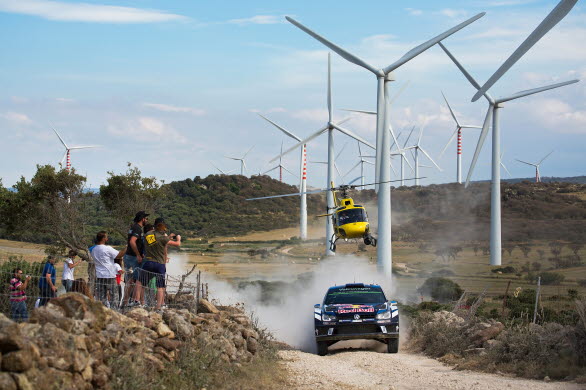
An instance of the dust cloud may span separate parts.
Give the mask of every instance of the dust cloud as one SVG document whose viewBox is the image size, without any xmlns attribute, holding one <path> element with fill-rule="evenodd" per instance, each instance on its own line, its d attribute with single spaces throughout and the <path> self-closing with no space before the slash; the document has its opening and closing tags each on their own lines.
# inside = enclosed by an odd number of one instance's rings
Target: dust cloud
<svg viewBox="0 0 586 390">
<path fill-rule="evenodd" d="M 260 326 L 269 329 L 276 339 L 307 352 L 315 352 L 313 305 L 322 302 L 324 295 L 329 287 L 348 283 L 371 283 L 381 285 L 388 299 L 402 300 L 407 296 L 396 296 L 398 288 L 392 280 L 377 272 L 376 265 L 369 263 L 367 259 L 349 255 L 339 256 L 319 262 L 312 271 L 299 277 L 290 274 L 285 263 L 281 273 L 265 278 L 265 282 L 280 282 L 277 289 L 271 292 L 272 296 L 269 302 L 264 299 L 260 285 L 252 283 L 243 288 L 239 288 L 211 274 L 202 273 L 202 279 L 209 284 L 210 297 L 219 304 L 226 305 L 243 303 L 247 311 L 258 318 Z M 178 271 L 180 275 L 187 267 L 186 262 L 187 256 L 175 255 L 176 263 L 168 272 Z M 255 277 L 249 281 L 257 281 L 260 279 Z"/>
</svg>

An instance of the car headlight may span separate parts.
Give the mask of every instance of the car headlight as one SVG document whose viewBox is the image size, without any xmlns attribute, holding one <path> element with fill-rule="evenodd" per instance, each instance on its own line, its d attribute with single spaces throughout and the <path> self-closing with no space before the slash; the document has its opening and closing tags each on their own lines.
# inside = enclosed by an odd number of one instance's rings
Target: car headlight
<svg viewBox="0 0 586 390">
<path fill-rule="evenodd" d="M 389 310 L 387 310 L 383 312 L 376 315 L 376 319 L 379 320 L 383 320 L 390 319 L 391 317 L 391 311 Z"/>
<path fill-rule="evenodd" d="M 330 322 L 331 321 L 336 321 L 337 319 L 335 315 L 331 315 L 324 313 L 322 315 L 322 321 Z"/>
</svg>

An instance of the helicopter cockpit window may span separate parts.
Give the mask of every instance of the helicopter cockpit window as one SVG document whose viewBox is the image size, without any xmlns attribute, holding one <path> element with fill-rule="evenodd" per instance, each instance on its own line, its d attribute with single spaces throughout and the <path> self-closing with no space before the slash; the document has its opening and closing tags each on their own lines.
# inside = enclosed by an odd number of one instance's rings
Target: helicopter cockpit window
<svg viewBox="0 0 586 390">
<path fill-rule="evenodd" d="M 361 222 L 367 222 L 367 216 L 365 210 L 360 208 L 353 208 L 355 209 L 344 210 L 337 213 L 338 221 L 339 225 L 342 225 L 350 223 Z"/>
</svg>

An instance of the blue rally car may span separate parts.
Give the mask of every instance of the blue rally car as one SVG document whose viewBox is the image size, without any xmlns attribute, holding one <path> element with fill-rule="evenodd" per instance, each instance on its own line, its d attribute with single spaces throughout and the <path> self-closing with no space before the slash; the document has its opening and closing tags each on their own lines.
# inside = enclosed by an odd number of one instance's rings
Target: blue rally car
<svg viewBox="0 0 586 390">
<path fill-rule="evenodd" d="M 388 301 L 380 285 L 373 285 L 358 283 L 329 287 L 322 304 L 314 305 L 315 333 L 318 355 L 323 356 L 327 354 L 329 346 L 341 340 L 366 339 L 374 339 L 386 344 L 388 353 L 397 353 L 399 346 L 399 319 L 397 301 Z"/>
</svg>

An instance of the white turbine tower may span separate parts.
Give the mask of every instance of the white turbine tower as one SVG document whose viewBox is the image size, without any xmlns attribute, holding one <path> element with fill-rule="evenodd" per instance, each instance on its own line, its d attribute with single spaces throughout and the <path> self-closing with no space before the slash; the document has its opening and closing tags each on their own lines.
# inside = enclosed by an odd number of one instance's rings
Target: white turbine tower
<svg viewBox="0 0 586 390">
<path fill-rule="evenodd" d="M 60 165 L 63 166 L 63 161 L 66 160 L 66 169 L 69 173 L 71 170 L 71 161 L 70 152 L 73 150 L 81 149 L 94 148 L 99 147 L 98 145 L 84 146 L 68 146 L 60 135 L 55 128 L 51 125 L 51 127 L 65 148 L 65 152 L 60 162 Z"/>
<path fill-rule="evenodd" d="M 404 150 L 412 149 L 414 152 L 415 177 L 415 186 L 419 185 L 419 167 L 422 165 L 419 165 L 419 152 L 423 153 L 426 158 L 441 172 L 442 170 L 425 150 L 421 146 L 421 141 L 422 139 L 424 126 L 422 125 L 420 128 L 420 132 L 417 143 L 414 145 L 409 147 L 405 147 Z"/>
<path fill-rule="evenodd" d="M 387 115 L 388 89 L 387 82 L 395 80 L 392 72 L 439 42 L 485 15 L 481 13 L 416 47 L 409 51 L 398 60 L 385 68 L 378 69 L 294 20 L 286 16 L 287 20 L 350 62 L 364 68 L 374 74 L 377 79 L 377 118 L 375 176 L 376 182 L 380 183 L 378 194 L 378 229 L 377 262 L 378 268 L 388 276 L 391 276 L 392 264 L 391 227 L 391 200 L 390 177 L 390 139 L 387 129 L 391 128 L 389 119 Z"/>
<path fill-rule="evenodd" d="M 491 204 L 490 265 L 500 266 L 502 253 L 501 218 L 500 164 L 500 110 L 505 102 L 578 82 L 580 80 L 573 80 L 524 91 L 518 92 L 510 96 L 494 100 L 488 93 L 488 89 L 518 61 L 531 47 L 568 14 L 578 0 L 562 0 L 489 79 L 482 88 L 476 81 L 463 67 L 447 49 L 443 44 L 439 44 L 468 80 L 478 91 L 471 100 L 475 101 L 481 96 L 486 96 L 489 106 L 473 159 L 467 177 L 466 186 L 468 186 L 479 155 L 489 130 L 492 118 L 492 127 Z"/>
<path fill-rule="evenodd" d="M 457 137 L 457 150 L 456 148 L 457 158 L 456 180 L 460 185 L 462 182 L 462 129 L 468 129 L 470 128 L 479 129 L 483 128 L 481 126 L 469 125 L 464 125 L 460 124 L 446 97 L 442 91 L 442 95 L 456 124 L 456 129 L 453 133 L 446 145 L 438 157 L 441 158 L 456 135 Z"/>
<path fill-rule="evenodd" d="M 532 163 L 516 159 L 516 161 L 535 167 L 535 173 L 536 183 L 542 182 L 541 181 L 540 171 L 539 168 L 542 162 L 553 153 L 553 151 L 549 153 L 538 162 L 536 163 Z"/>
<path fill-rule="evenodd" d="M 233 157 L 227 156 L 225 156 L 226 158 L 231 159 L 236 161 L 240 161 L 240 174 L 243 175 L 245 171 L 248 172 L 247 165 L 246 167 L 245 159 L 248 154 L 254 147 L 254 145 L 240 158 Z"/>
<path fill-rule="evenodd" d="M 307 148 L 304 142 L 299 148 L 301 153 L 300 160 L 300 183 L 299 187 L 300 197 L 300 237 L 302 241 L 307 239 L 307 162 Z M 257 114 L 262 118 L 270 123 L 290 138 L 302 143 L 302 139 L 286 129 L 260 114 Z"/>
<path fill-rule="evenodd" d="M 326 188 L 330 188 L 331 184 L 334 179 L 334 131 L 337 130 L 374 149 L 372 145 L 360 137 L 348 130 L 339 126 L 348 119 L 335 123 L 333 121 L 332 95 L 331 90 L 331 62 L 330 53 L 328 53 L 328 80 L 327 95 L 328 121 L 326 125 L 296 145 L 288 149 L 280 155 L 272 159 L 271 162 L 307 143 L 322 134 L 328 132 L 328 158 L 327 183 Z M 334 234 L 334 232 L 331 218 L 326 218 L 326 256 L 332 256 L 336 253 L 331 249 L 330 242 Z M 334 196 L 333 191 L 327 191 L 327 214 L 335 208 Z"/>
</svg>

